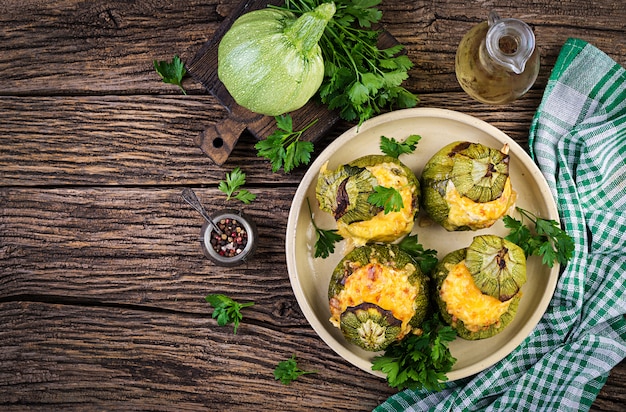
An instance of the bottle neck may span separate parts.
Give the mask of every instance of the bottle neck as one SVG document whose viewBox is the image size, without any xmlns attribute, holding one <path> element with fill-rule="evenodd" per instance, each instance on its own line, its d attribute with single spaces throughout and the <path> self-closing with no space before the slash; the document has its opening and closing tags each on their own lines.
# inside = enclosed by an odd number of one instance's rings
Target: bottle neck
<svg viewBox="0 0 626 412">
<path fill-rule="evenodd" d="M 485 41 L 485 51 L 493 62 L 516 74 L 521 74 L 525 69 L 526 64 L 534 52 L 535 46 L 535 37 L 531 28 L 525 23 L 520 20 L 511 18 L 501 19 L 493 12 L 489 16 L 489 27 Z"/>
</svg>

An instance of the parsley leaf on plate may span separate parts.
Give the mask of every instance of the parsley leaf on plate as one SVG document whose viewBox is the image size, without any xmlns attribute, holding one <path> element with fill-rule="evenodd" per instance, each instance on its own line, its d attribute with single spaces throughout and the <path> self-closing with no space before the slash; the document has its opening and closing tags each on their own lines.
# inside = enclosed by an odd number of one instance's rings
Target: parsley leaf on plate
<svg viewBox="0 0 626 412">
<path fill-rule="evenodd" d="M 309 199 L 307 198 L 307 203 L 312 223 L 316 232 L 316 237 L 314 258 L 315 257 L 327 258 L 331 253 L 334 253 L 335 248 L 335 244 L 343 240 L 343 237 L 335 230 L 328 230 L 320 229 L 315 223 L 310 205 Z"/>
<path fill-rule="evenodd" d="M 411 153 L 415 150 L 418 143 L 421 139 L 421 136 L 413 134 L 409 136 L 402 142 L 397 141 L 394 137 L 389 138 L 385 136 L 381 136 L 380 147 L 381 151 L 385 154 L 392 157 L 397 158 L 402 154 L 407 154 Z"/>
<path fill-rule="evenodd" d="M 401 249 L 410 255 L 413 260 L 417 263 L 424 274 L 430 273 L 435 267 L 438 264 L 437 251 L 430 249 L 425 250 L 422 244 L 419 243 L 417 235 L 411 235 L 404 238 L 398 245 Z"/>
<path fill-rule="evenodd" d="M 503 219 L 505 226 L 510 229 L 510 233 L 505 238 L 521 247 L 524 251 L 527 257 L 533 255 L 542 257 L 542 263 L 553 268 L 555 261 L 564 266 L 571 258 L 574 251 L 574 241 L 559 225 L 556 221 L 541 218 L 522 208 L 516 207 L 521 216 L 521 221 L 507 215 Z M 534 233 L 524 222 L 525 219 L 534 224 Z"/>
<path fill-rule="evenodd" d="M 400 341 L 394 343 L 387 348 L 383 355 L 376 356 L 372 363 L 372 369 L 380 371 L 386 374 L 386 378 L 389 386 L 401 390 L 406 388 L 411 389 L 424 388 L 437 391 L 443 389 L 443 382 L 447 381 L 446 373 L 450 371 L 457 360 L 451 355 L 448 344 L 456 338 L 456 331 L 449 326 L 442 323 L 436 315 L 422 324 L 423 333 L 419 335 L 411 334 Z"/>
</svg>

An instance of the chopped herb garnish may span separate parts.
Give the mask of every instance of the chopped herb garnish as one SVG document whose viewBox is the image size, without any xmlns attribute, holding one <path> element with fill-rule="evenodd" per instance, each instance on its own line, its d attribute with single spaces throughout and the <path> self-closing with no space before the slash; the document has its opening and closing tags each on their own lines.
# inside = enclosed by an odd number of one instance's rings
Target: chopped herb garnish
<svg viewBox="0 0 626 412">
<path fill-rule="evenodd" d="M 301 370 L 297 365 L 296 356 L 294 353 L 291 358 L 287 360 L 279 362 L 274 371 L 274 375 L 276 380 L 280 380 L 282 384 L 287 385 L 301 376 L 305 374 L 311 374 L 318 373 L 315 371 L 307 371 Z"/>
<path fill-rule="evenodd" d="M 456 331 L 451 327 L 440 322 L 439 315 L 433 317 L 422 324 L 423 331 L 421 335 L 411 334 L 400 341 L 394 343 L 386 349 L 384 355 L 376 356 L 373 360 L 372 369 L 385 373 L 389 386 L 401 390 L 406 388 L 411 389 L 424 388 L 437 391 L 443 389 L 443 382 L 447 381 L 446 373 L 450 371 L 457 360 L 451 355 L 448 344 L 456 338 Z"/>
<path fill-rule="evenodd" d="M 424 274 L 429 274 L 436 266 L 438 264 L 437 251 L 432 249 L 425 250 L 422 244 L 419 243 L 418 239 L 418 235 L 411 235 L 404 238 L 398 245 L 401 249 L 410 255 L 413 260 L 417 263 Z"/>
<path fill-rule="evenodd" d="M 395 188 L 382 186 L 379 185 L 374 188 L 375 191 L 368 196 L 368 202 L 373 205 L 384 209 L 384 213 L 387 214 L 390 212 L 399 212 L 404 206 L 402 197 L 399 191 Z"/>
<path fill-rule="evenodd" d="M 254 302 L 243 303 L 239 303 L 227 296 L 222 294 L 212 294 L 205 297 L 205 299 L 214 309 L 212 314 L 212 318 L 217 319 L 218 326 L 224 326 L 231 323 L 234 325 L 234 329 L 233 333 L 236 334 L 239 325 L 244 316 L 241 313 L 241 309 L 254 305 Z"/>
</svg>

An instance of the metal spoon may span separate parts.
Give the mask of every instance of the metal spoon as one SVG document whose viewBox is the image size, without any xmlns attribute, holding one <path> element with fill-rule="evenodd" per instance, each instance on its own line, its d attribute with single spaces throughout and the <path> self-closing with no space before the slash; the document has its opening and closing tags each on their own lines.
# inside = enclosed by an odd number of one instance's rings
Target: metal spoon
<svg viewBox="0 0 626 412">
<path fill-rule="evenodd" d="M 184 188 L 180 196 L 190 205 L 199 212 L 206 221 L 213 226 L 213 229 L 219 234 L 223 233 L 209 215 L 197 197 L 194 191 L 190 188 Z"/>
</svg>

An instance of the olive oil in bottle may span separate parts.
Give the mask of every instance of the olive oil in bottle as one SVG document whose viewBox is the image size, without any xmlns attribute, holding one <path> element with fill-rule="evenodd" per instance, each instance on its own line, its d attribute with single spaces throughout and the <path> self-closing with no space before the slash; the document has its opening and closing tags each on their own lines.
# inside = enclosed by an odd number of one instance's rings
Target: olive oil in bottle
<svg viewBox="0 0 626 412">
<path fill-rule="evenodd" d="M 533 85 L 538 75 L 540 64 L 539 53 L 535 44 L 535 37 L 531 28 L 525 23 L 519 20 L 510 18 L 500 19 L 497 14 L 491 12 L 487 22 L 483 22 L 470 29 L 462 39 L 457 50 L 455 66 L 457 79 L 464 90 L 473 98 L 481 102 L 489 104 L 503 104 L 512 102 L 527 92 Z"/>
</svg>

